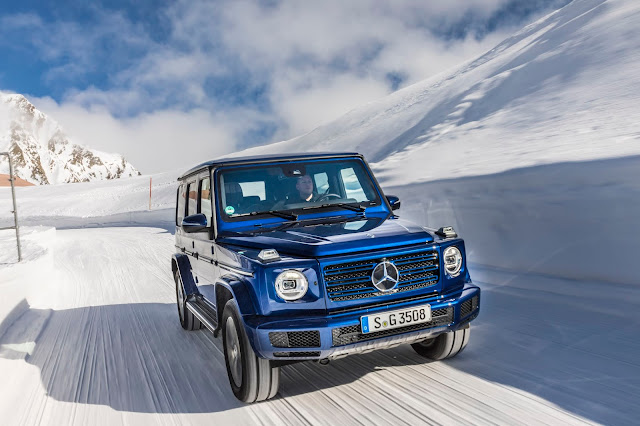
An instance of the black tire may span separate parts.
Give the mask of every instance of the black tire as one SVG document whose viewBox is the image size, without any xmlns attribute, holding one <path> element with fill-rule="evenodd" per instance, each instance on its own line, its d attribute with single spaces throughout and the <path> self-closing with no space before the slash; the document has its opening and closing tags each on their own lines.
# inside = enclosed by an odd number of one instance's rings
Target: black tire
<svg viewBox="0 0 640 426">
<path fill-rule="evenodd" d="M 183 329 L 190 331 L 194 330 L 198 330 L 202 328 L 201 322 L 195 317 L 191 311 L 187 309 L 186 302 L 186 294 L 177 268 L 174 272 L 174 279 L 176 286 L 176 298 L 180 323 Z"/>
<path fill-rule="evenodd" d="M 232 298 L 224 307 L 222 322 L 222 334 L 225 359 L 230 386 L 237 399 L 246 403 L 257 402 L 273 398 L 278 393 L 280 372 L 278 367 L 274 367 L 271 361 L 257 357 L 250 344 L 235 302 Z"/>
<path fill-rule="evenodd" d="M 443 333 L 432 339 L 428 339 L 411 345 L 414 350 L 421 356 L 434 360 L 441 360 L 454 357 L 463 351 L 468 344 L 470 331 L 469 324 L 463 328 L 452 332 Z"/>
</svg>

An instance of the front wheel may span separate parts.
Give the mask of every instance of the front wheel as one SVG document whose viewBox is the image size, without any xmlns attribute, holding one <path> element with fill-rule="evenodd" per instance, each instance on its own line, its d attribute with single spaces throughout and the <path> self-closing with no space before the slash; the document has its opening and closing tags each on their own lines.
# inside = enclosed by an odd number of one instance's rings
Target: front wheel
<svg viewBox="0 0 640 426">
<path fill-rule="evenodd" d="M 250 344 L 236 304 L 232 299 L 225 305 L 222 322 L 223 344 L 225 359 L 229 381 L 234 395 L 240 400 L 246 403 L 258 402 L 272 398 L 277 394 L 279 383 L 279 367 L 273 367 L 271 361 L 257 357 Z"/>
<path fill-rule="evenodd" d="M 464 350 L 468 343 L 470 330 L 468 323 L 464 328 L 451 332 L 441 334 L 434 338 L 419 342 L 411 345 L 414 350 L 421 356 L 434 360 L 441 360 L 454 357 Z"/>
</svg>

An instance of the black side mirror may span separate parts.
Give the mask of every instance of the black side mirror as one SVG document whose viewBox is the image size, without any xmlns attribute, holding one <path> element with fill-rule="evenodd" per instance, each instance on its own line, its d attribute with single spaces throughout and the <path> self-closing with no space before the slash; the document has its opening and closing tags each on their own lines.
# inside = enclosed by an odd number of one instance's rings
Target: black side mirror
<svg viewBox="0 0 640 426">
<path fill-rule="evenodd" d="M 396 210 L 400 208 L 401 204 L 401 203 L 398 197 L 396 196 L 391 195 L 387 195 L 386 197 L 390 205 L 392 210 Z"/>
<path fill-rule="evenodd" d="M 203 214 L 195 214 L 185 217 L 182 222 L 181 227 L 184 232 L 189 233 L 198 232 L 207 229 L 207 217 Z"/>
</svg>

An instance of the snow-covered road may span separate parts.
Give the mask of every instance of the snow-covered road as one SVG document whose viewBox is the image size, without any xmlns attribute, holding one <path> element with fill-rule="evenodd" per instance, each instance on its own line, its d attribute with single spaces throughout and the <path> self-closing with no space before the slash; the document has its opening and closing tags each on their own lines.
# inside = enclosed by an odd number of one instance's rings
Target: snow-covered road
<svg viewBox="0 0 640 426">
<path fill-rule="evenodd" d="M 529 276 L 476 266 L 474 276 L 484 289 L 483 312 L 475 326 L 469 348 L 459 357 L 448 362 L 428 363 L 404 347 L 338 360 L 325 367 L 309 363 L 284 367 L 280 398 L 248 407 L 236 401 L 228 386 L 221 345 L 208 331 L 184 332 L 178 324 L 168 260 L 173 249 L 173 236 L 161 227 L 107 227 L 103 228 L 58 230 L 44 242 L 48 253 L 30 262 L 0 269 L 2 298 L 0 334 L 1 411 L 4 424 L 108 424 L 136 422 L 166 424 L 182 423 L 323 424 L 418 424 L 422 423 L 509 424 L 532 423 L 565 424 L 595 421 L 631 423 L 640 416 L 637 399 L 640 380 L 639 345 L 637 341 L 638 314 L 632 314 L 635 288 L 620 285 L 619 299 L 607 307 L 594 303 L 602 289 L 599 283 L 571 282 L 533 275 Z"/>
<path fill-rule="evenodd" d="M 385 192 L 401 196 L 401 216 L 429 226 L 453 225 L 466 239 L 472 278 L 483 290 L 481 314 L 473 324 L 470 344 L 462 355 L 446 362 L 428 363 L 405 347 L 345 358 L 324 366 L 308 362 L 283 368 L 280 397 L 248 407 L 237 402 L 229 389 L 220 342 L 207 331 L 185 332 L 178 324 L 169 260 L 173 249 L 173 188 L 157 179 L 159 209 L 148 212 L 135 210 L 144 203 L 144 191 L 131 190 L 148 184 L 148 180 L 47 187 L 18 188 L 25 262 L 16 265 L 14 231 L 0 231 L 0 424 L 374 424 L 492 424 L 571 423 L 637 424 L 640 414 L 640 291 L 636 267 L 640 244 L 640 184 L 636 176 L 640 166 L 640 156 L 621 159 L 534 167 L 492 175 L 390 188 Z M 5 213 L 0 222 L 10 224 L 11 216 Z"/>
</svg>

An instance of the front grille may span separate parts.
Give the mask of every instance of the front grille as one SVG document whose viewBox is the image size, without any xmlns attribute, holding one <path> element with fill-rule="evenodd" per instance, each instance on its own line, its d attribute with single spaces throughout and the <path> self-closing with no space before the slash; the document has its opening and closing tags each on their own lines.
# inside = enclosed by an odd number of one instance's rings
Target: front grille
<svg viewBox="0 0 640 426">
<path fill-rule="evenodd" d="M 416 324 L 404 327 L 365 334 L 361 334 L 361 324 L 332 329 L 332 347 L 340 346 L 388 336 L 397 334 L 426 329 L 438 326 L 447 325 L 453 322 L 453 316 L 454 312 L 453 307 L 437 309 L 432 311 L 432 320 L 426 323 Z"/>
<path fill-rule="evenodd" d="M 460 305 L 460 319 L 464 318 L 476 309 L 478 304 L 478 298 L 479 297 L 475 296 L 472 298 L 467 300 Z"/>
<path fill-rule="evenodd" d="M 329 299 L 333 301 L 339 301 L 354 300 L 385 295 L 390 293 L 381 292 L 372 285 L 371 276 L 374 268 L 383 258 L 325 266 L 323 270 L 324 279 Z M 400 280 L 394 292 L 403 292 L 431 286 L 437 283 L 439 278 L 439 264 L 438 255 L 435 250 L 428 250 L 419 252 L 386 257 L 387 260 L 396 266 L 400 274 Z"/>
<path fill-rule="evenodd" d="M 274 356 L 277 357 L 319 357 L 321 352 L 317 351 L 304 351 L 302 352 L 274 352 Z"/>
<path fill-rule="evenodd" d="M 269 332 L 269 338 L 272 346 L 281 348 L 316 347 L 320 347 L 320 333 L 316 329 L 311 331 L 287 332 Z"/>
</svg>

